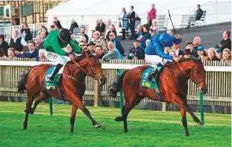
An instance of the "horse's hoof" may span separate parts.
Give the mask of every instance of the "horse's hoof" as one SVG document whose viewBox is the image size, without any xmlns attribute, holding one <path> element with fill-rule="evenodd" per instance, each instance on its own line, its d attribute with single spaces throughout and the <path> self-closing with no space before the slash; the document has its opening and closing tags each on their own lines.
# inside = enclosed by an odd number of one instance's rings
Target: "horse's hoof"
<svg viewBox="0 0 232 147">
<path fill-rule="evenodd" d="M 95 124 L 94 126 L 95 128 L 99 128 L 103 126 L 100 124 Z"/>
<path fill-rule="evenodd" d="M 123 119 L 120 115 L 119 117 L 117 117 L 113 120 L 118 121 L 123 121 Z"/>
<path fill-rule="evenodd" d="M 185 135 L 188 137 L 191 135 L 188 133 Z"/>
<path fill-rule="evenodd" d="M 124 130 L 124 133 L 128 133 L 128 130 Z"/>
</svg>

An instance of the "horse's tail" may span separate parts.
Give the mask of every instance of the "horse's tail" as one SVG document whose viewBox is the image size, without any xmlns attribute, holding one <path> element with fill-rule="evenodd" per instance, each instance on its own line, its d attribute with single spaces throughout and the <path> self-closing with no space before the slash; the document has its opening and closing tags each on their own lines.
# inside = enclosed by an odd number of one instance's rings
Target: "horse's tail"
<svg viewBox="0 0 232 147">
<path fill-rule="evenodd" d="M 20 80 L 18 82 L 18 92 L 20 93 L 24 93 L 24 92 L 26 88 L 27 78 L 30 71 L 26 72 L 28 73 L 24 73 L 23 76 L 22 74 Z"/>
<path fill-rule="evenodd" d="M 122 89 L 123 79 L 125 75 L 128 71 L 129 70 L 127 70 L 123 72 L 122 75 L 117 77 L 110 86 L 108 90 L 108 91 L 110 95 L 110 96 L 115 97 L 117 97 L 117 93 Z"/>
</svg>

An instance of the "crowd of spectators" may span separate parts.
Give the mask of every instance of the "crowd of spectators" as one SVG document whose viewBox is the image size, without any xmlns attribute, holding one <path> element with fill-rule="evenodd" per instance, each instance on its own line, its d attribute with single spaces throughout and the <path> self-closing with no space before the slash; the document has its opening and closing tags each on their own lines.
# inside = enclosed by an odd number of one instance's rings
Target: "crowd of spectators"
<svg viewBox="0 0 232 147">
<path fill-rule="evenodd" d="M 147 14 L 147 24 L 139 25 L 135 29 L 135 23 L 136 19 L 140 19 L 136 13 L 133 6 L 130 7 L 129 13 L 127 13 L 126 8 L 122 8 L 122 12 L 119 16 L 119 26 L 121 30 L 122 35 L 120 36 L 116 33 L 119 33 L 115 26 L 117 24 L 112 24 L 110 19 L 105 22 L 101 19 L 96 20 L 96 26 L 94 31 L 93 29 L 92 35 L 88 36 L 86 32 L 86 28 L 84 26 L 80 26 L 73 19 L 70 28 L 70 34 L 74 33 L 75 29 L 80 29 L 78 44 L 81 46 L 82 50 L 87 50 L 100 59 L 106 60 L 107 61 L 111 59 L 132 59 L 130 60 L 144 59 L 145 55 L 145 51 L 146 47 L 149 43 L 150 38 L 157 34 L 157 33 L 162 30 L 158 30 L 156 16 L 157 12 L 153 3 L 150 10 Z M 43 48 L 43 42 L 46 38 L 49 33 L 48 29 L 49 30 L 57 29 L 58 30 L 62 29 L 62 26 L 58 18 L 54 17 L 53 23 L 47 29 L 45 26 L 41 26 L 36 36 L 33 39 L 30 29 L 27 24 L 22 24 L 20 30 L 15 29 L 12 36 L 9 41 L 6 41 L 4 35 L 0 35 L 0 57 L 5 58 L 9 57 L 11 58 L 15 57 L 22 58 L 34 58 L 38 61 L 40 60 L 39 55 L 39 50 Z M 198 36 L 194 37 L 192 41 L 187 42 L 184 49 L 181 48 L 181 44 L 173 44 L 172 48 L 165 48 L 164 52 L 171 55 L 186 58 L 200 58 L 203 62 L 210 61 L 220 61 L 218 60 L 229 62 L 231 61 L 231 49 L 230 30 L 224 30 L 222 34 L 222 40 L 218 43 L 207 49 L 203 45 L 200 37 Z M 132 40 L 131 47 L 132 48 L 128 48 L 129 52 L 126 56 L 125 49 L 121 41 L 126 39 L 125 34 L 129 29 L 131 33 L 129 40 Z M 71 51 L 71 46 L 67 46 L 64 50 Z M 167 34 L 173 34 L 172 30 L 167 30 Z M 70 36 L 75 38 L 74 34 Z"/>
</svg>

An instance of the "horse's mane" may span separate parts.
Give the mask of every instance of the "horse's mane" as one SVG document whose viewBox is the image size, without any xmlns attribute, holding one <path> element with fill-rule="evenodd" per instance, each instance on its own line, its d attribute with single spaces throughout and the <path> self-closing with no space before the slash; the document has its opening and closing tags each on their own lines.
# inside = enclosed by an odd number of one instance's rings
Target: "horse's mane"
<svg viewBox="0 0 232 147">
<path fill-rule="evenodd" d="M 199 64 L 202 64 L 203 65 L 202 61 L 200 59 L 194 58 L 190 58 L 188 59 L 184 58 L 180 60 L 179 63 L 181 63 L 191 61 L 195 62 Z M 168 67 L 177 65 L 177 62 L 172 62 L 165 65 L 166 66 Z"/>
</svg>

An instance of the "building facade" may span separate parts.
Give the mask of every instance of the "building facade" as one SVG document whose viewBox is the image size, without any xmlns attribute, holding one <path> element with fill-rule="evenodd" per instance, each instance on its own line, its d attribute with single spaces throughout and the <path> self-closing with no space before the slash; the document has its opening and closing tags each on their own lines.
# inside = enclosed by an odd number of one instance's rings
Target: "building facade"
<svg viewBox="0 0 232 147">
<path fill-rule="evenodd" d="M 67 0 L 1 0 L 0 3 L 0 26 L 13 25 L 18 25 L 22 23 L 32 24 L 37 23 L 42 23 L 47 21 L 46 13 L 47 11 L 48 10 L 56 6 L 60 3 L 69 1 Z"/>
</svg>

